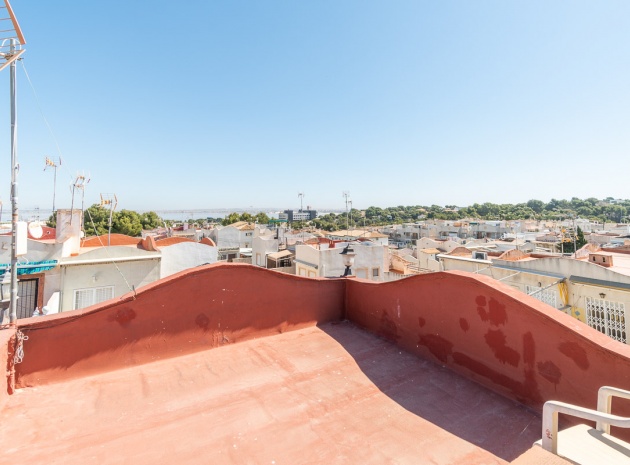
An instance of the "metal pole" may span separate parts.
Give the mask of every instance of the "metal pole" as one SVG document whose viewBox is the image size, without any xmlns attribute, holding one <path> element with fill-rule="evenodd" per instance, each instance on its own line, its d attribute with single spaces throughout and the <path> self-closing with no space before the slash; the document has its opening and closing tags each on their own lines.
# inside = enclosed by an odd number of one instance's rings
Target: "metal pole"
<svg viewBox="0 0 630 465">
<path fill-rule="evenodd" d="M 84 185 L 82 188 L 81 211 L 81 216 L 80 227 L 80 231 L 85 231 L 84 224 Z"/>
<path fill-rule="evenodd" d="M 53 200 L 53 204 L 52 206 L 53 216 L 55 212 L 55 205 L 56 187 L 56 177 L 57 167 L 55 164 L 54 169 L 54 181 Z"/>
<path fill-rule="evenodd" d="M 575 216 L 573 219 L 573 234 L 574 252 L 574 258 L 578 257 L 577 256 L 577 232 L 575 224 Z"/>
<path fill-rule="evenodd" d="M 111 244 L 110 245 L 111 238 L 112 218 L 113 210 L 113 205 L 110 205 L 109 227 L 108 232 L 108 248 Z"/>
<path fill-rule="evenodd" d="M 18 171 L 16 146 L 17 142 L 17 123 L 16 100 L 16 60 L 10 64 L 10 91 L 11 113 L 11 188 L 12 222 L 11 253 L 11 287 L 10 310 L 10 324 L 15 325 L 17 317 L 18 282 L 17 277 L 17 242 L 18 204 L 17 175 Z M 14 54 L 16 50 L 16 40 L 11 38 L 10 47 L 10 55 Z"/>
</svg>

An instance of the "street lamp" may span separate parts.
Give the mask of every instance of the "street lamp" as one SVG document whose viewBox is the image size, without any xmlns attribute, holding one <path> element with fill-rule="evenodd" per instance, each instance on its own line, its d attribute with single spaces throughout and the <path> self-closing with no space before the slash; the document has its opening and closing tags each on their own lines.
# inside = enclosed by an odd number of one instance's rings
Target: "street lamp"
<svg viewBox="0 0 630 465">
<path fill-rule="evenodd" d="M 343 250 L 340 254 L 342 257 L 344 266 L 346 267 L 343 276 L 344 277 L 350 276 L 352 273 L 351 267 L 353 266 L 356 254 L 349 243 Z"/>
</svg>

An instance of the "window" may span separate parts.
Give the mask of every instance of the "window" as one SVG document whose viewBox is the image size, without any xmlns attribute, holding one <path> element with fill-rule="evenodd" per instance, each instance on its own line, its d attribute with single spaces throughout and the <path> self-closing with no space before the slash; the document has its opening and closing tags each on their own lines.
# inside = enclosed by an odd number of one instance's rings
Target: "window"
<svg viewBox="0 0 630 465">
<path fill-rule="evenodd" d="M 380 273 L 380 269 L 378 268 L 373 268 L 372 271 L 372 276 L 375 277 L 379 277 Z"/>
<path fill-rule="evenodd" d="M 112 286 L 92 288 L 74 290 L 74 302 L 73 309 L 82 309 L 109 299 L 113 298 L 114 294 L 114 287 Z"/>
<path fill-rule="evenodd" d="M 625 320 L 625 307 L 623 303 L 594 298 L 590 297 L 586 297 L 586 310 L 587 324 L 593 328 L 620 342 L 627 343 Z"/>
</svg>

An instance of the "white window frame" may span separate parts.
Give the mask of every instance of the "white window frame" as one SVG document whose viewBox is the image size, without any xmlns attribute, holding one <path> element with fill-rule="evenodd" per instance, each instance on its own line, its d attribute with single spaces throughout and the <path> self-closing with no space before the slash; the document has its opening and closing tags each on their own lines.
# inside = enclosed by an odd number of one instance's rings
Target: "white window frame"
<svg viewBox="0 0 630 465">
<path fill-rule="evenodd" d="M 114 297 L 114 286 L 104 286 L 100 287 L 77 289 L 73 291 L 73 310 L 85 308 L 110 299 Z M 80 297 L 83 299 L 88 300 L 87 304 L 83 304 L 83 302 L 80 302 L 84 305 L 79 306 L 77 301 L 79 294 L 84 294 L 82 295 L 86 297 Z M 107 295 L 104 296 L 97 293 L 101 292 L 106 290 L 109 291 Z"/>
</svg>

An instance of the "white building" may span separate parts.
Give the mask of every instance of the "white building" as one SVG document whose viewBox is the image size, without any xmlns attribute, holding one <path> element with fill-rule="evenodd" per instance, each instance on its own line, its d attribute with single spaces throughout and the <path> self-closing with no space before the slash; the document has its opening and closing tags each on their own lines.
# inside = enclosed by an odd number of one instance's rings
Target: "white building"
<svg viewBox="0 0 630 465">
<path fill-rule="evenodd" d="M 309 277 L 338 277 L 344 275 L 345 269 L 341 252 L 348 243 L 344 242 L 334 243 L 335 248 L 330 248 L 328 244 L 324 243 L 316 245 L 296 245 L 295 263 L 297 275 Z M 359 278 L 382 281 L 385 272 L 389 270 L 389 259 L 387 247 L 367 241 L 363 242 L 352 242 L 351 244 L 356 254 L 351 272 Z"/>
</svg>

